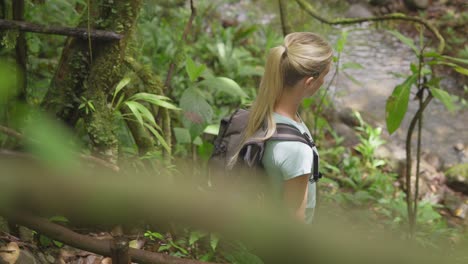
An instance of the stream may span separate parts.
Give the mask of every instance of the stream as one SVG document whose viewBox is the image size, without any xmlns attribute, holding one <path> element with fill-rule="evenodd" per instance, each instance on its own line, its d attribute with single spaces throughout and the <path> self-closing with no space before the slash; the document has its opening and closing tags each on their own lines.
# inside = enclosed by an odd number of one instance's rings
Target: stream
<svg viewBox="0 0 468 264">
<path fill-rule="evenodd" d="M 362 65 L 365 69 L 347 69 L 346 72 L 361 83 L 357 84 L 343 74 L 339 74 L 337 82 L 332 88 L 333 99 L 337 107 L 347 107 L 360 112 L 370 120 L 372 124 L 383 128 L 384 137 L 388 143 L 397 145 L 404 149 L 406 135 L 410 122 L 417 110 L 419 103 L 415 99 L 415 90 L 413 86 L 407 112 L 400 128 L 391 135 L 386 131 L 385 118 L 385 110 L 386 100 L 391 94 L 395 86 L 403 82 L 404 78 L 396 77 L 394 73 L 408 75 L 410 74 L 409 66 L 411 62 L 415 62 L 416 58 L 411 49 L 402 43 L 391 34 L 386 31 L 373 29 L 363 24 L 356 30 L 350 30 L 348 36 L 344 51 L 341 58 L 341 63 L 356 62 Z M 443 160 L 446 165 L 467 162 L 453 147 L 461 142 L 466 148 L 468 144 L 468 109 L 465 107 L 451 114 L 439 100 L 433 99 L 424 112 L 422 135 L 422 150 L 435 154 Z M 455 89 L 456 81 L 448 78 L 441 82 L 442 89 L 447 90 Z M 417 130 L 415 129 L 413 140 L 413 154 L 416 150 L 415 147 Z M 331 35 L 330 39 L 337 38 Z"/>
</svg>

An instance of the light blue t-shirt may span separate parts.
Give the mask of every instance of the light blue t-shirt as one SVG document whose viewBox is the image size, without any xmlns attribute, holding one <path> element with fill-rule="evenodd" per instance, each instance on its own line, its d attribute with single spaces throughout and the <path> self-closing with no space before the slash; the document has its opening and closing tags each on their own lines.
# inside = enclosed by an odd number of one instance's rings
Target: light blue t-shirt
<svg viewBox="0 0 468 264">
<path fill-rule="evenodd" d="M 318 154 L 316 147 L 313 149 L 309 146 L 303 143 L 294 141 L 275 141 L 269 140 L 266 144 L 265 151 L 262 159 L 262 163 L 268 175 L 271 179 L 274 188 L 278 195 L 282 195 L 284 181 L 306 174 L 311 174 L 313 169 L 313 150 Z M 314 209 L 316 205 L 316 184 L 309 181 L 306 210 L 305 215 L 307 224 L 313 220 Z M 297 122 L 290 118 L 274 113 L 273 118 L 276 123 L 283 123 L 292 125 L 299 129 L 301 133 L 307 133 L 312 138 L 309 130 L 303 122 Z"/>
</svg>

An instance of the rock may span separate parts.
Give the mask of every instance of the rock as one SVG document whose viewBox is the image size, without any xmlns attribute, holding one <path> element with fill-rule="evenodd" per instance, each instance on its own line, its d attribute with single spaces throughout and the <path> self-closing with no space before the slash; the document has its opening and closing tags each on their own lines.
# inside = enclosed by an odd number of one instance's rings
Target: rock
<svg viewBox="0 0 468 264">
<path fill-rule="evenodd" d="M 367 5 L 366 5 L 358 3 L 356 4 L 352 4 L 349 8 L 347 12 L 345 13 L 345 17 L 351 18 L 370 17 L 374 15 Z"/>
<path fill-rule="evenodd" d="M 464 163 L 465 164 L 459 164 L 452 167 L 446 171 L 447 183 L 448 186 L 454 190 L 465 194 L 468 195 L 468 164 Z"/>
<path fill-rule="evenodd" d="M 20 250 L 18 244 L 14 242 L 10 242 L 9 244 L 0 248 L 0 250 L 3 250 L 0 253 L 0 263 L 11 264 L 12 264 L 16 263 L 17 259 L 18 259 L 20 254 Z"/>
<path fill-rule="evenodd" d="M 445 193 L 443 202 L 445 206 L 449 209 L 450 213 L 454 216 L 463 219 L 468 219 L 468 199 L 467 197 L 455 192 L 455 191 L 448 189 L 447 189 Z"/>
<path fill-rule="evenodd" d="M 344 109 L 339 109 L 336 114 L 339 121 L 340 121 L 350 127 L 355 127 L 360 125 L 360 123 L 359 121 L 353 113 L 354 113 L 352 109 L 350 108 L 342 108 Z"/>
<path fill-rule="evenodd" d="M 341 144 L 346 147 L 351 147 L 351 148 L 355 146 L 360 142 L 354 129 L 342 123 L 331 123 L 330 125 L 337 134 L 338 135 L 344 138 L 344 140 Z"/>
<path fill-rule="evenodd" d="M 443 162 L 439 156 L 433 153 L 427 152 L 426 152 L 422 154 L 422 159 L 426 160 L 426 161 L 438 171 L 442 170 L 443 164 Z"/>
<path fill-rule="evenodd" d="M 446 188 L 445 185 L 446 180 L 445 175 L 441 172 L 439 172 L 432 166 L 424 160 L 421 160 L 420 168 L 419 187 L 419 193 L 418 198 L 434 204 L 440 203 L 444 198 Z M 411 187 L 413 191 L 415 190 L 416 180 L 416 162 L 412 162 Z M 406 167 L 405 162 L 402 161 L 401 164 L 402 168 L 401 169 L 402 181 L 405 186 L 406 180 L 405 176 L 406 174 Z"/>
</svg>

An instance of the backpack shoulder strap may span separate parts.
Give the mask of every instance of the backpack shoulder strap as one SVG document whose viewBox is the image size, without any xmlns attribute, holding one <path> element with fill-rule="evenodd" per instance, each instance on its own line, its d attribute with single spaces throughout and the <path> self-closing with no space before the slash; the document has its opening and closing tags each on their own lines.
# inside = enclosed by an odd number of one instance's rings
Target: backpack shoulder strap
<svg viewBox="0 0 468 264">
<path fill-rule="evenodd" d="M 301 133 L 297 128 L 292 125 L 281 123 L 277 123 L 277 129 L 275 133 L 269 140 L 291 141 L 296 141 L 309 145 L 312 149 L 315 145 L 315 144 L 312 139 L 311 139 L 307 133 Z"/>
<path fill-rule="evenodd" d="M 287 124 L 281 123 L 277 123 L 277 129 L 275 133 L 269 140 L 293 141 L 297 141 L 306 144 L 311 147 L 311 148 L 315 147 L 315 143 L 313 141 L 307 133 L 301 133 L 295 126 Z M 322 175 L 319 171 L 319 158 L 317 152 L 312 149 L 313 155 L 313 161 L 314 167 L 313 165 L 312 177 L 308 180 L 312 183 L 318 181 L 321 177 L 322 179 Z"/>
</svg>

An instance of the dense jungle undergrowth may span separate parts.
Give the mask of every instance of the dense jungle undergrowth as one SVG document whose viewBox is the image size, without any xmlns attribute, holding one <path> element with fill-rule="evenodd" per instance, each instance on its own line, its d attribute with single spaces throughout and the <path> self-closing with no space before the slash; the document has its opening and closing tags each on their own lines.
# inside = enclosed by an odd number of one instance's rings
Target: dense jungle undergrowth
<svg viewBox="0 0 468 264">
<path fill-rule="evenodd" d="M 440 255 L 453 263 L 466 263 L 468 256 L 462 249 L 468 244 L 468 223 L 467 162 L 448 168 L 419 167 L 419 149 L 409 155 L 413 163 L 380 154 L 386 143 L 383 131 L 395 132 L 405 116 L 408 104 L 419 104 L 420 110 L 414 119 L 414 129 L 427 104 L 434 98 L 456 114 L 466 110 L 467 88 L 452 89 L 450 95 L 440 83 L 442 74 L 448 73 L 466 81 L 468 61 L 465 32 L 467 18 L 462 1 L 431 1 L 438 9 L 407 9 L 400 6 L 386 6 L 384 1 L 362 1 L 382 17 L 394 11 L 429 19 L 445 41 L 445 50 L 433 32 L 422 24 L 397 21 L 402 14 L 370 25 L 377 30 L 387 30 L 412 50 L 415 58 L 387 103 L 387 127 L 378 127 L 366 119 L 366 113 L 340 110 L 334 103 L 329 88 L 339 78 L 354 79 L 349 70 L 364 68 L 358 63 L 339 60 L 347 48 L 347 35 L 355 26 L 329 25 L 331 21 L 321 21 L 313 11 L 330 20 L 342 17 L 351 4 L 360 1 L 218 1 L 88 0 L 12 1 L 0 0 L 0 20 L 24 20 L 35 24 L 77 27 L 90 31 L 96 29 L 119 34 L 119 41 L 33 33 L 0 28 L 0 214 L 0 263 L 109 263 L 110 259 L 127 263 L 129 256 L 137 263 L 196 263 L 200 261 L 224 263 L 308 263 L 314 259 L 329 263 L 349 262 L 374 263 L 376 257 L 383 262 L 413 263 L 420 260 L 429 263 L 440 261 L 430 254 Z M 311 31 L 328 36 L 333 33 L 334 70 L 319 94 L 303 101 L 301 113 L 319 146 L 324 177 L 319 184 L 318 207 L 314 224 L 316 237 L 305 236 L 304 228 L 274 220 L 275 212 L 258 213 L 254 205 L 247 203 L 244 210 L 233 205 L 222 193 L 212 194 L 207 165 L 221 118 L 252 102 L 263 71 L 265 51 L 280 44 L 286 31 Z M 455 175 L 459 189 L 451 189 L 445 185 L 445 174 Z M 351 136 L 346 136 L 336 129 L 336 120 L 342 120 Z M 425 183 L 418 182 L 420 171 Z M 440 189 L 451 195 L 440 196 Z M 95 241 L 110 241 L 111 246 Z M 282 4 L 283 20 L 278 10 Z M 146 255 L 142 250 L 159 254 Z"/>
</svg>

